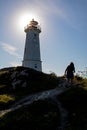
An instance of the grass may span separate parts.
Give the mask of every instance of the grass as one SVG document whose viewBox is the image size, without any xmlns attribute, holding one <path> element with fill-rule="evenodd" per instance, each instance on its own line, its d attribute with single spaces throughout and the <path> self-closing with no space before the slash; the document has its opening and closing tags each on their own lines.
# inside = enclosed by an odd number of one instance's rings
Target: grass
<svg viewBox="0 0 87 130">
<path fill-rule="evenodd" d="M 14 101 L 15 100 L 14 97 L 8 95 L 2 94 L 4 95 L 0 95 L 0 103 L 8 103 L 10 101 Z"/>
<path fill-rule="evenodd" d="M 5 109 L 9 107 L 10 107 L 10 106 L 15 100 L 15 98 L 13 96 L 5 94 L 1 94 L 3 95 L 0 95 L 0 110 Z"/>
<path fill-rule="evenodd" d="M 7 97 L 5 96 L 5 100 L 4 101 L 4 96 L 2 96 L 2 102 L 0 102 L 0 106 L 4 106 L 2 107 L 0 107 L 0 109 L 5 109 L 9 107 L 9 103 L 12 104 L 17 101 L 21 99 L 22 97 L 23 99 L 25 95 L 26 96 L 30 94 L 39 92 L 51 89 L 56 87 L 58 84 L 59 79 L 58 78 L 55 73 L 48 74 L 42 73 L 44 72 L 39 72 L 32 69 L 26 68 L 19 66 L 17 67 L 5 68 L 0 70 L 0 95 L 4 95 L 9 95 L 9 97 L 14 97 L 14 100 L 9 99 L 8 96 Z M 14 81 L 15 78 L 15 82 L 18 81 L 23 81 L 19 84 L 17 84 L 15 89 L 14 90 L 12 84 Z M 21 71 L 22 73 L 25 69 L 27 73 L 29 75 L 27 76 L 25 75 L 21 75 Z M 22 87 L 22 85 L 25 81 L 26 82 L 26 86 L 24 87 Z M 15 74 L 14 78 L 12 78 L 12 74 L 13 75 Z M 10 100 L 6 103 L 5 102 L 6 100 Z"/>
<path fill-rule="evenodd" d="M 12 67 L 10 68 L 5 68 L 1 70 L 0 71 L 0 109 L 3 110 L 8 108 L 15 102 L 21 99 L 30 94 L 31 94 L 47 90 L 52 89 L 53 89 L 58 86 L 59 79 L 60 81 L 62 77 L 57 77 L 55 73 L 47 74 L 33 70 L 28 68 L 20 67 Z M 27 106 L 22 107 L 19 109 L 12 112 L 6 114 L 0 118 L 0 129 L 3 130 L 8 128 L 9 129 L 15 130 L 16 129 L 23 130 L 27 129 L 32 130 L 48 130 L 52 129 L 55 130 L 55 129 L 58 125 L 60 122 L 60 115 L 59 111 L 57 107 L 54 103 L 49 100 L 41 100 L 34 102 Z M 76 86 L 75 86 L 58 96 L 58 98 L 64 107 L 68 112 L 68 116 L 69 126 L 64 130 L 87 130 L 87 79 L 83 79 L 82 77 L 76 77 L 76 75 L 74 81 L 75 79 Z M 14 79 L 11 78 L 12 74 L 14 74 L 16 71 L 16 74 L 14 78 L 17 80 L 23 80 L 21 81 L 23 82 L 19 84 L 17 84 L 16 89 L 13 89 L 12 83 Z M 25 68 L 29 76 L 20 75 L 23 70 L 24 72 Z M 22 84 L 25 80 L 27 83 L 25 87 L 22 87 Z"/>
<path fill-rule="evenodd" d="M 36 101 L 29 105 L 23 107 L 19 109 L 9 113 L 9 114 L 4 115 L 0 120 L 0 129 L 3 130 L 6 128 L 6 129 L 10 129 L 14 130 L 16 129 L 23 130 L 27 129 L 32 130 L 45 130 L 43 129 L 47 130 L 54 129 L 58 126 L 59 122 L 60 115 L 58 109 L 56 105 L 50 101 L 46 100 L 38 100 L 40 101 Z"/>
<path fill-rule="evenodd" d="M 83 80 L 79 81 L 79 87 L 77 84 L 77 86 L 73 88 L 73 87 L 69 90 L 58 96 L 58 98 L 68 112 L 68 115 L 69 127 L 66 128 L 66 130 L 87 130 L 87 79 L 81 79 Z"/>
</svg>

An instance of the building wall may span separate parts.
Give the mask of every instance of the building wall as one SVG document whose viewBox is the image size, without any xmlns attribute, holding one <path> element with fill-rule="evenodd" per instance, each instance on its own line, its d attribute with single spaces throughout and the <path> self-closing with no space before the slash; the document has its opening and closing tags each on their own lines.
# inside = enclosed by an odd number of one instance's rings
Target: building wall
<svg viewBox="0 0 87 130">
<path fill-rule="evenodd" d="M 39 37 L 39 33 L 37 29 L 32 29 L 28 30 L 28 32 L 26 34 L 25 48 L 24 52 L 23 65 L 23 66 L 28 67 L 35 69 L 39 71 L 42 71 L 41 59 L 40 52 L 40 44 Z"/>
</svg>

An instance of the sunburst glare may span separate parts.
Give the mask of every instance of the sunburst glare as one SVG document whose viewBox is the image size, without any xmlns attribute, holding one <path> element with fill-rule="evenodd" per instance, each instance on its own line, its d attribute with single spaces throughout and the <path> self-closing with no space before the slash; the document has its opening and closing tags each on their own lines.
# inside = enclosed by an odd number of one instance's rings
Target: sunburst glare
<svg viewBox="0 0 87 130">
<path fill-rule="evenodd" d="M 30 23 L 29 22 L 33 19 L 37 20 L 38 21 L 39 20 L 38 16 L 35 15 L 37 14 L 29 13 L 24 13 L 23 15 L 22 13 L 19 19 L 19 23 L 20 29 L 22 29 L 23 30 L 26 25 Z"/>
</svg>

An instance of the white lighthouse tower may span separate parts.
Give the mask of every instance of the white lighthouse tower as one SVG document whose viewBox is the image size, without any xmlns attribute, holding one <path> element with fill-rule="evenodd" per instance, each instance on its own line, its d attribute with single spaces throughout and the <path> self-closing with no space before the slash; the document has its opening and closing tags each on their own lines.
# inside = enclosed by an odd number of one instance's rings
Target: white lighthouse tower
<svg viewBox="0 0 87 130">
<path fill-rule="evenodd" d="M 21 64 L 25 67 L 33 68 L 34 69 L 38 71 L 42 71 L 41 59 L 40 52 L 40 46 L 39 35 L 41 31 L 41 30 L 40 26 L 39 26 L 37 21 L 33 21 L 35 20 L 33 18 L 31 22 L 30 20 L 30 22 L 27 26 L 27 27 L 24 28 L 24 30 L 26 33 L 26 37 L 25 46 L 24 53 L 23 64 Z"/>
</svg>

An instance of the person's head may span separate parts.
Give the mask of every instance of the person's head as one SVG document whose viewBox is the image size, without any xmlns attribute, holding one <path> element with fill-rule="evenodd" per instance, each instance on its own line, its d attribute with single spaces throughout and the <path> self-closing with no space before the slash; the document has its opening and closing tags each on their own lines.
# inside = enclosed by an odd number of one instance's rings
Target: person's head
<svg viewBox="0 0 87 130">
<path fill-rule="evenodd" d="M 74 66 L 74 63 L 72 62 L 69 64 L 72 66 Z"/>
<path fill-rule="evenodd" d="M 70 66 L 73 70 L 74 72 L 75 70 L 74 63 L 72 62 L 71 61 Z"/>
</svg>

